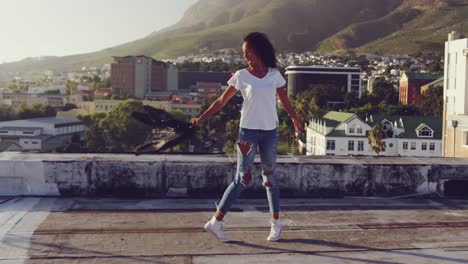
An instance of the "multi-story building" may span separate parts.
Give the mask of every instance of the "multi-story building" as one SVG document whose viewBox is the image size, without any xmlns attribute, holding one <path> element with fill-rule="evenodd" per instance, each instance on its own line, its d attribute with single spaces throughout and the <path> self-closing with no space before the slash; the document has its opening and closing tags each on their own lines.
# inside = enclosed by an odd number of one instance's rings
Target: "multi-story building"
<svg viewBox="0 0 468 264">
<path fill-rule="evenodd" d="M 63 107 L 65 103 L 66 99 L 66 95 L 54 94 L 40 94 L 18 93 L 2 93 L 0 96 L 0 103 L 2 103 L 11 106 L 15 109 L 19 109 L 23 105 L 29 105 L 37 103 L 45 104 L 50 105 L 54 107 Z"/>
<path fill-rule="evenodd" d="M 468 38 L 460 39 L 460 35 L 453 31 L 449 36 L 448 40 L 445 44 L 445 59 L 444 82 L 444 96 L 443 127 L 443 155 L 446 157 L 468 157 L 468 67 Z"/>
<path fill-rule="evenodd" d="M 197 89 L 197 83 L 220 83 L 223 85 L 227 85 L 227 82 L 232 74 L 228 72 L 179 72 L 178 77 L 179 91 L 191 91 Z"/>
<path fill-rule="evenodd" d="M 155 60 L 152 58 L 141 55 L 138 56 L 114 57 L 115 62 L 111 64 L 111 83 L 114 93 L 121 95 L 133 95 L 138 98 L 143 99 L 148 92 L 155 91 L 163 91 L 167 90 L 167 71 L 168 65 L 164 62 Z"/>
<path fill-rule="evenodd" d="M 426 73 L 410 73 L 404 72 L 400 78 L 399 93 L 399 100 L 400 104 L 405 105 L 416 105 L 421 94 L 421 86 L 425 85 L 434 81 L 438 79 L 443 76 Z"/>
<path fill-rule="evenodd" d="M 220 83 L 216 83 L 198 82 L 196 87 L 196 91 L 199 103 L 205 101 L 209 98 L 207 97 L 215 96 L 219 96 L 221 93 L 222 84 Z"/>
<path fill-rule="evenodd" d="M 306 129 L 306 143 L 302 142 L 305 147 L 307 155 L 362 155 L 371 156 L 376 155 L 372 150 L 368 143 L 368 135 L 373 126 L 381 125 L 384 136 L 384 140 L 386 144 L 386 150 L 378 154 L 385 156 L 405 156 L 428 157 L 441 157 L 442 119 L 433 117 L 411 116 L 396 116 L 374 115 L 369 116 L 367 120 L 363 120 L 354 114 L 350 113 L 331 111 L 322 118 L 311 120 Z"/>
<path fill-rule="evenodd" d="M 361 69 L 357 67 L 336 67 L 314 66 L 290 66 L 286 68 L 286 73 L 288 77 L 288 95 L 292 96 L 318 85 L 325 85 L 331 89 L 336 90 L 336 96 L 335 101 L 343 101 L 347 93 L 353 93 L 360 98 L 362 93 L 361 78 Z"/>
<path fill-rule="evenodd" d="M 53 117 L 47 118 L 38 118 L 19 120 L 0 122 L 0 142 L 5 143 L 11 143 L 20 146 L 22 150 L 53 151 L 64 148 L 70 144 L 74 135 L 83 140 L 85 130 L 86 130 L 84 123 L 82 121 L 75 119 L 61 119 Z"/>
</svg>

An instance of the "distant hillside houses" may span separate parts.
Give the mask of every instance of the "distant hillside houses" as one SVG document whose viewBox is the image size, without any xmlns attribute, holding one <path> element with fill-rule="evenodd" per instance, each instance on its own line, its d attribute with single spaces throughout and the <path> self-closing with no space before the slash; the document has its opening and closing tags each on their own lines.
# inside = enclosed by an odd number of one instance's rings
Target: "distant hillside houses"
<svg viewBox="0 0 468 264">
<path fill-rule="evenodd" d="M 64 119 L 52 117 L 47 118 L 37 118 L 0 122 L 0 144 L 3 150 L 52 152 L 66 148 L 73 140 L 80 142 L 84 140 L 84 132 L 86 131 L 86 127 L 82 121 L 75 119 Z"/>
<path fill-rule="evenodd" d="M 387 156 L 440 157 L 442 153 L 441 149 L 442 137 L 442 118 L 418 116 L 403 116 L 371 115 L 365 120 L 360 119 L 358 116 L 352 113 L 338 112 L 331 111 L 321 118 L 311 120 L 306 129 L 306 142 L 300 142 L 306 150 L 306 155 L 357 155 L 374 156 L 376 155 L 369 146 L 368 139 L 368 135 L 373 126 L 380 125 L 383 131 L 386 144 L 386 150 L 378 155 Z"/>
</svg>

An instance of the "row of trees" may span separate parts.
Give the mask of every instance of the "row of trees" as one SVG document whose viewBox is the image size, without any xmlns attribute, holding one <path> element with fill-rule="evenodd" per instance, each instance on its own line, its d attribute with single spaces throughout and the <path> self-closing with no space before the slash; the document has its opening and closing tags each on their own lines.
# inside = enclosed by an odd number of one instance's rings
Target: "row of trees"
<svg viewBox="0 0 468 264">
<path fill-rule="evenodd" d="M 177 65 L 178 70 L 183 71 L 203 71 L 201 72 L 208 71 L 236 71 L 242 68 L 245 68 L 245 64 L 241 63 L 230 62 L 228 63 L 221 61 L 223 60 L 217 59 L 219 60 L 215 60 L 212 62 L 195 62 L 191 60 L 188 60 L 178 64 Z"/>
<path fill-rule="evenodd" d="M 151 127 L 143 124 L 135 120 L 131 115 L 134 111 L 144 112 L 143 106 L 142 102 L 130 99 L 122 102 L 108 112 L 98 112 L 87 115 L 79 116 L 77 117 L 84 122 L 88 129 L 85 135 L 86 147 L 85 151 L 92 152 L 132 152 L 136 146 L 142 144 L 147 139 L 151 132 Z"/>
<path fill-rule="evenodd" d="M 21 105 L 18 111 L 15 111 L 11 106 L 0 104 L 0 121 L 7 121 L 19 119 L 37 118 L 44 117 L 55 117 L 57 112 L 55 108 L 49 105 L 38 103 L 28 105 Z"/>
<path fill-rule="evenodd" d="M 368 94 L 365 90 L 359 99 L 356 94 L 350 93 L 346 94 L 343 105 L 339 107 L 328 106 L 327 102 L 338 92 L 324 85 L 317 85 L 307 90 L 296 95 L 293 99 L 293 105 L 300 116 L 307 120 L 322 116 L 332 110 L 340 110 L 355 113 L 362 119 L 371 114 L 378 113 L 382 113 L 390 115 L 412 115 L 435 116 L 441 116 L 443 108 L 443 87 L 439 86 L 429 88 L 426 92 L 422 94 L 416 106 L 409 105 L 405 106 L 399 104 L 399 97 L 398 93 L 391 83 L 382 78 L 379 78 L 375 80 L 372 94 Z"/>
<path fill-rule="evenodd" d="M 97 112 L 85 115 L 79 115 L 78 119 L 82 120 L 87 127 L 85 135 L 86 146 L 80 151 L 91 152 L 133 152 L 135 147 L 142 144 L 152 136 L 152 127 L 146 125 L 136 120 L 132 116 L 132 112 L 145 112 L 143 108 L 143 102 L 133 99 L 129 99 L 122 102 L 108 112 Z M 176 119 L 188 121 L 188 117 L 179 111 L 170 112 Z M 174 147 L 179 151 L 183 150 L 181 146 Z M 188 144 L 183 143 L 184 147 L 188 148 Z"/>
<path fill-rule="evenodd" d="M 110 77 L 104 80 L 102 80 L 99 76 L 96 75 L 92 76 L 82 76 L 80 79 L 81 82 L 89 83 L 89 90 L 93 91 L 99 88 L 107 88 L 111 87 Z M 67 80 L 66 84 L 66 88 L 65 90 L 68 95 L 69 95 L 77 91 L 78 82 L 71 80 Z"/>
</svg>

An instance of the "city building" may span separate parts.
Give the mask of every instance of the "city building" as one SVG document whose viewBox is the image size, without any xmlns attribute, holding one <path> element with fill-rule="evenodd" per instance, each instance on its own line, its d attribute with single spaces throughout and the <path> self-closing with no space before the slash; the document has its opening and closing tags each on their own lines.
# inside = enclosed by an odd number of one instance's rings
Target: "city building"
<svg viewBox="0 0 468 264">
<path fill-rule="evenodd" d="M 149 92 L 160 91 L 167 91 L 167 71 L 168 65 L 164 62 L 145 56 L 141 55 L 138 56 L 114 57 L 115 62 L 111 64 L 111 83 L 114 93 L 121 95 L 132 95 L 140 99 L 144 99 L 146 94 Z"/>
<path fill-rule="evenodd" d="M 446 157 L 468 157 L 468 67 L 468 38 L 460 39 L 460 34 L 453 32 L 449 34 L 448 40 L 445 44 L 444 90 L 443 135 L 443 155 Z"/>
<path fill-rule="evenodd" d="M 331 111 L 321 118 L 311 120 L 306 128 L 306 142 L 300 142 L 306 150 L 306 155 L 356 155 L 375 156 L 368 142 L 368 135 L 373 126 L 381 125 L 384 136 L 384 140 L 386 144 L 386 150 L 378 154 L 384 156 L 404 156 L 427 157 L 440 157 L 442 153 L 441 147 L 442 129 L 442 119 L 434 117 L 410 116 L 399 116 L 371 115 L 365 120 L 360 119 L 358 116 L 352 113 L 338 112 Z"/>
<path fill-rule="evenodd" d="M 112 88 L 97 88 L 94 92 L 94 96 L 104 97 L 109 96 L 112 94 Z"/>
<path fill-rule="evenodd" d="M 222 91 L 222 84 L 220 83 L 197 82 L 196 91 L 197 96 L 199 102 L 203 102 L 207 100 L 210 97 L 215 96 L 217 97 L 221 95 Z"/>
<path fill-rule="evenodd" d="M 336 91 L 336 98 L 331 99 L 335 101 L 343 102 L 347 93 L 353 93 L 360 98 L 362 94 L 361 79 L 361 69 L 357 67 L 336 67 L 314 66 L 290 66 L 286 68 L 286 74 L 288 77 L 288 95 L 292 96 L 304 91 L 320 85 L 324 85 L 333 90 Z"/>
<path fill-rule="evenodd" d="M 72 142 L 74 135 L 80 141 L 84 139 L 85 126 L 82 121 L 75 119 L 63 119 L 52 117 L 47 118 L 38 118 L 19 120 L 0 122 L 0 142 L 4 145 L 9 143 L 14 144 L 20 147 L 22 151 L 34 150 L 37 151 L 54 151 L 65 148 Z"/>
<path fill-rule="evenodd" d="M 176 66 L 172 64 L 168 64 L 167 73 L 167 90 L 170 91 L 177 91 L 179 87 L 179 72 Z"/>
<path fill-rule="evenodd" d="M 145 100 L 142 101 L 143 105 L 149 105 L 155 108 L 162 109 L 169 112 L 176 111 L 182 112 L 188 116 L 193 117 L 199 115 L 201 110 L 202 105 L 194 101 L 189 100 L 185 101 L 168 101 Z M 83 102 L 79 102 L 77 105 L 78 109 L 71 109 L 72 113 L 81 114 L 89 114 L 95 112 L 106 112 L 110 111 L 118 105 L 125 101 L 119 100 L 93 100 L 95 101 Z M 65 113 L 59 113 L 60 115 L 70 117 Z"/>
<path fill-rule="evenodd" d="M 197 83 L 220 83 L 223 85 L 227 85 L 227 82 L 232 74 L 228 72 L 179 72 L 178 77 L 179 91 L 191 91 L 197 89 Z"/>
<path fill-rule="evenodd" d="M 63 107 L 65 103 L 66 99 L 66 95 L 54 94 L 41 94 L 19 93 L 0 93 L 0 103 L 8 105 L 12 107 L 17 110 L 23 105 L 29 105 L 38 103 L 43 104 L 50 105 L 54 107 Z"/>
<path fill-rule="evenodd" d="M 426 73 L 416 73 L 404 72 L 400 78 L 399 93 L 399 100 L 400 104 L 405 105 L 416 105 L 421 94 L 421 86 L 425 85 L 434 81 L 438 79 L 443 76 Z"/>
</svg>

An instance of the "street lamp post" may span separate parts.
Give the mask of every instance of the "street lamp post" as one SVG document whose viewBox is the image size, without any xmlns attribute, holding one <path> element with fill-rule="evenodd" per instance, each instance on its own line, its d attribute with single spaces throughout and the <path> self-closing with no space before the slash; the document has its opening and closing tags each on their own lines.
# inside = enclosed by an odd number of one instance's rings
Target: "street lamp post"
<svg viewBox="0 0 468 264">
<path fill-rule="evenodd" d="M 452 120 L 453 134 L 453 157 L 456 157 L 456 129 L 458 126 L 458 121 L 456 120 Z"/>
</svg>

